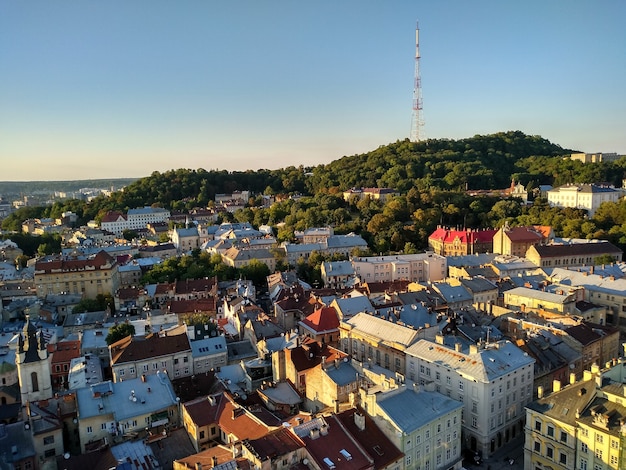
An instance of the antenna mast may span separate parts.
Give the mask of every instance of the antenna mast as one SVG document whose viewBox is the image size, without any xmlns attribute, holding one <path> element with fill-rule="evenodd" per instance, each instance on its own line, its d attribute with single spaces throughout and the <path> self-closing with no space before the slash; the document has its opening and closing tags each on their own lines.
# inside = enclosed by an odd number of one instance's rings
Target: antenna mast
<svg viewBox="0 0 626 470">
<path fill-rule="evenodd" d="M 422 101 L 422 93 L 420 71 L 419 32 L 419 22 L 416 25 L 416 42 L 415 65 L 413 100 L 413 108 L 411 130 L 410 140 L 413 142 L 418 142 L 424 139 L 422 129 L 424 124 L 422 116 L 422 110 L 423 106 Z"/>
</svg>

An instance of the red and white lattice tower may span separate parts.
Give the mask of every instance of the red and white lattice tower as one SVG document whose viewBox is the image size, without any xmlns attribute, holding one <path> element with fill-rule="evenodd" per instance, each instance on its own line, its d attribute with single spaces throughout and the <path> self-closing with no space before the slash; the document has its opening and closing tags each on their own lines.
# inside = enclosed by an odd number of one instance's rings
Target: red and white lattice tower
<svg viewBox="0 0 626 470">
<path fill-rule="evenodd" d="M 423 109 L 420 70 L 419 34 L 419 24 L 416 25 L 416 42 L 415 65 L 413 100 L 413 107 L 410 140 L 414 142 L 424 140 L 423 129 L 424 124 L 422 115 Z"/>
</svg>

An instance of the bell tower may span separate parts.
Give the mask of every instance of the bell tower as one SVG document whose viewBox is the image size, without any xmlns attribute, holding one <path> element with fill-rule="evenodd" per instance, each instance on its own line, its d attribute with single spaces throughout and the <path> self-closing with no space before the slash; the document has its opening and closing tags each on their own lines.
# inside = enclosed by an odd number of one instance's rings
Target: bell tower
<svg viewBox="0 0 626 470">
<path fill-rule="evenodd" d="M 44 337 L 41 331 L 38 333 L 37 329 L 31 322 L 28 316 L 26 323 L 18 339 L 18 347 L 16 357 L 16 363 L 20 387 L 21 401 L 23 405 L 30 401 L 34 401 L 51 398 L 53 396 L 51 383 L 51 375 L 49 359 Z"/>
</svg>

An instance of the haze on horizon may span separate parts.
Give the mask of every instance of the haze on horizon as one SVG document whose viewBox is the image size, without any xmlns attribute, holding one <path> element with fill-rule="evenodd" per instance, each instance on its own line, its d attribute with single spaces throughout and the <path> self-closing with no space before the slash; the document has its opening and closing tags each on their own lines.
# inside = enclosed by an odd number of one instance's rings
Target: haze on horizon
<svg viewBox="0 0 626 470">
<path fill-rule="evenodd" d="M 553 2 L 504 2 L 493 0 L 431 2 L 407 0 L 389 2 L 348 0 L 311 2 L 236 0 L 229 3 L 193 0 L 180 4 L 159 0 L 92 2 L 42 2 L 5 2 L 0 8 L 0 139 L 1 181 L 31 181 L 139 177 L 176 168 L 238 170 L 324 164 L 347 155 L 367 152 L 410 135 L 414 61 L 414 30 L 419 19 L 425 137 L 458 139 L 512 130 L 540 136 L 564 147 L 585 152 L 626 152 L 625 111 L 626 42 L 622 34 L 626 5 L 622 0 Z"/>
</svg>

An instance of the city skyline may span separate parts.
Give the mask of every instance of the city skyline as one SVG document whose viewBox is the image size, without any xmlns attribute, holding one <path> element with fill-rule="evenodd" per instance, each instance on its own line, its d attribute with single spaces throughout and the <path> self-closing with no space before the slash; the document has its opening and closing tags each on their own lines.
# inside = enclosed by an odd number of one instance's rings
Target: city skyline
<svg viewBox="0 0 626 470">
<path fill-rule="evenodd" d="M 458 139 L 516 129 L 577 151 L 626 153 L 626 134 L 624 130 L 626 46 L 620 24 L 626 13 L 626 4 L 618 0 L 595 3 L 587 1 L 506 3 L 488 0 L 473 2 L 360 1 L 300 3 L 274 0 L 263 3 L 249 0 L 224 3 L 191 1 L 180 4 L 156 1 L 89 3 L 5 3 L 0 9 L 0 157 L 3 163 L 1 181 L 65 180 L 136 177 L 177 168 L 238 170 L 324 164 L 347 155 L 363 153 L 409 137 L 411 124 L 416 21 L 420 24 L 421 74 L 426 138 Z"/>
</svg>

